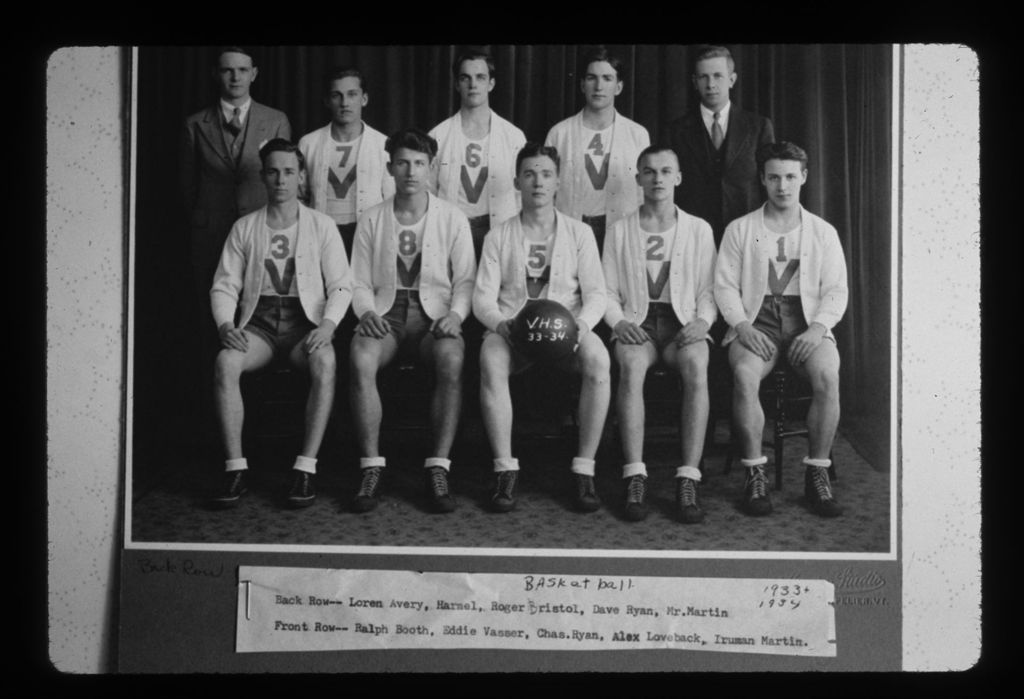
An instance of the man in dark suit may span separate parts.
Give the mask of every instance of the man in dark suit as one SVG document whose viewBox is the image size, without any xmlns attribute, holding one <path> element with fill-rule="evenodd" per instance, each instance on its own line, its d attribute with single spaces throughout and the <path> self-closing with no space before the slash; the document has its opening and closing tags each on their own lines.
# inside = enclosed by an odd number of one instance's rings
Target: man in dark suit
<svg viewBox="0 0 1024 699">
<path fill-rule="evenodd" d="M 672 122 L 668 128 L 670 145 L 680 158 L 682 181 L 676 192 L 676 203 L 687 212 L 708 221 L 711 225 L 716 245 L 720 242 L 726 225 L 734 219 L 746 214 L 761 204 L 762 198 L 754 152 L 761 144 L 774 142 L 774 129 L 770 119 L 733 107 L 728 94 L 737 80 L 734 61 L 728 49 L 720 46 L 703 46 L 696 52 L 692 80 L 700 98 L 700 108 Z"/>
<path fill-rule="evenodd" d="M 180 162 L 181 187 L 191 234 L 191 257 L 198 299 L 201 303 L 203 324 L 213 328 L 209 310 L 208 297 L 215 269 L 229 230 L 237 219 L 267 204 L 266 191 L 260 179 L 259 147 L 274 138 L 291 139 L 290 124 L 284 113 L 251 100 L 250 88 L 259 73 L 252 56 L 243 48 L 231 46 L 219 50 L 214 73 L 220 95 L 219 101 L 186 119 L 181 139 Z"/>
<path fill-rule="evenodd" d="M 180 182 L 190 234 L 188 242 L 194 281 L 194 313 L 199 322 L 194 331 L 199 343 L 199 353 L 195 367 L 199 374 L 196 439 L 209 449 L 218 443 L 213 399 L 213 377 L 209 369 L 221 345 L 211 311 L 209 296 L 216 268 L 229 232 L 235 221 L 267 204 L 266 189 L 261 179 L 259 149 L 273 138 L 290 139 L 290 125 L 285 113 L 257 103 L 250 96 L 250 88 L 259 73 L 252 56 L 245 48 L 229 46 L 219 49 L 212 72 L 219 94 L 218 102 L 186 118 L 180 140 L 179 169 Z"/>
</svg>

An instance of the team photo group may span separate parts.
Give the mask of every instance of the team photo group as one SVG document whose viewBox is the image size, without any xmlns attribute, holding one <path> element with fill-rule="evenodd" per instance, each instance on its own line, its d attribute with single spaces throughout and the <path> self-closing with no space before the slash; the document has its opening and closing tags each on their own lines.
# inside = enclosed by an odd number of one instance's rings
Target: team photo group
<svg viewBox="0 0 1024 699">
<path fill-rule="evenodd" d="M 693 51 L 689 77 L 699 102 L 652 143 L 648 129 L 615 109 L 625 81 L 622 59 L 605 47 L 590 47 L 578 63 L 583 109 L 551 125 L 544 141 L 533 141 L 489 105 L 501 68 L 482 46 L 459 49 L 451 66 L 459 110 L 428 131 L 410 127 L 384 134 L 362 118 L 373 91 L 359 65 L 338 66 L 322 83 L 325 126 L 295 135 L 286 113 L 252 100 L 250 89 L 261 73 L 252 52 L 238 45 L 221 48 L 212 69 L 220 100 L 186 119 L 181 137 L 180 176 L 190 228 L 195 291 L 205 302 L 203 319 L 214 415 L 224 452 L 221 480 L 209 504 L 229 509 L 247 495 L 250 471 L 243 447 L 243 376 L 283 362 L 308 375 L 303 441 L 280 498 L 292 508 L 316 501 L 318 456 L 337 402 L 350 408 L 344 425 L 358 445 L 359 488 L 342 496 L 350 512 L 373 511 L 388 486 L 387 462 L 380 443 L 385 414 L 378 375 L 399 358 L 414 358 L 430 372 L 430 452 L 423 454 L 423 496 L 432 512 L 452 512 L 460 495 L 448 486 L 451 469 L 483 467 L 450 460 L 466 401 L 477 401 L 493 469 L 488 509 L 504 513 L 516 509 L 519 461 L 513 451 L 513 422 L 518 409 L 509 378 L 542 366 L 577 376 L 577 453 L 567 462 L 575 510 L 590 513 L 602 507 L 595 484 L 595 460 L 608 418 L 616 423 L 621 449 L 621 500 L 605 504 L 633 522 L 648 517 L 644 384 L 650 369 L 663 366 L 681 387 L 674 515 L 682 523 L 702 522 L 701 467 L 709 419 L 709 364 L 718 352 L 731 377 L 730 440 L 743 472 L 742 510 L 752 517 L 772 514 L 760 383 L 783 365 L 809 384 L 803 504 L 821 518 L 843 515 L 829 472 L 840 412 L 840 356 L 833 330 L 849 303 L 846 258 L 835 227 L 802 205 L 800 195 L 816 156 L 800 144 L 776 139 L 772 120 L 732 105 L 737 66 L 727 47 L 707 45 Z"/>
</svg>

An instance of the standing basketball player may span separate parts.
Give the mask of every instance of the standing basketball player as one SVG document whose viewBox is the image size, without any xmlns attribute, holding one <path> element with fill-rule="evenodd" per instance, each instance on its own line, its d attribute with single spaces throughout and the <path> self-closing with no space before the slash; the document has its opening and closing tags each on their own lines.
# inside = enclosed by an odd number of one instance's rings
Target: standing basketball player
<svg viewBox="0 0 1024 699">
<path fill-rule="evenodd" d="M 478 259 L 484 237 L 488 230 L 516 214 L 519 209 L 519 195 L 512 182 L 515 172 L 515 156 L 526 140 L 522 131 L 489 108 L 489 96 L 495 85 L 495 63 L 490 54 L 482 49 L 470 48 L 461 53 L 453 62 L 453 72 L 460 101 L 459 112 L 433 128 L 429 133 L 438 143 L 439 151 L 432 170 L 432 190 L 440 197 L 457 205 L 469 218 L 475 251 Z"/>
<path fill-rule="evenodd" d="M 236 221 L 225 244 L 209 295 L 222 346 L 215 363 L 215 398 L 227 459 L 223 486 L 213 499 L 218 506 L 234 506 L 246 490 L 247 462 L 242 453 L 243 404 L 239 384 L 241 374 L 265 367 L 276 357 L 284 358 L 310 374 L 311 385 L 306 407 L 305 435 L 300 455 L 296 457 L 287 502 L 297 507 L 311 505 L 315 497 L 316 459 L 333 403 L 335 379 L 335 355 L 331 339 L 352 298 L 349 264 L 332 219 L 299 203 L 298 188 L 304 177 L 304 160 L 295 145 L 283 139 L 273 139 L 260 150 L 262 179 L 270 203 Z"/>
<path fill-rule="evenodd" d="M 725 337 L 734 379 L 733 417 L 742 451 L 741 463 L 747 468 L 743 505 L 750 515 L 766 515 L 773 511 L 763 467 L 768 458 L 761 454 L 764 417 L 759 398 L 759 384 L 779 361 L 786 361 L 812 384 L 813 395 L 807 416 L 809 455 L 805 460 L 805 496 L 812 512 L 830 518 L 842 514 L 829 483 L 830 454 L 839 418 L 839 357 L 832 329 L 845 312 L 848 296 L 845 258 L 835 228 L 800 205 L 799 193 L 807 178 L 807 152 L 790 142 L 764 144 L 757 152 L 758 169 L 767 194 L 767 203 L 726 226 L 716 266 L 715 298 L 729 329 Z"/>
<path fill-rule="evenodd" d="M 681 179 L 677 154 L 665 146 L 650 146 L 639 156 L 637 180 L 644 192 L 643 206 L 611 227 L 602 261 L 609 295 L 605 321 L 613 329 L 613 354 L 620 369 L 616 406 L 624 455 L 623 478 L 627 479 L 625 514 L 632 521 L 643 520 L 647 514 L 645 499 L 646 466 L 642 460 L 645 418 L 643 390 L 647 370 L 660 360 L 680 374 L 683 386 L 681 414 L 682 464 L 676 471 L 676 515 L 687 524 L 702 521 L 704 514 L 698 499 L 699 468 L 709 408 L 707 377 L 710 338 L 707 332 L 717 316 L 713 288 L 716 252 L 710 224 L 676 207 L 672 196 Z"/>
<path fill-rule="evenodd" d="M 410 352 L 432 367 L 436 381 L 430 406 L 435 452 L 424 461 L 429 505 L 438 512 L 450 512 L 456 507 L 446 481 L 450 466 L 449 455 L 460 416 L 464 351 L 462 324 L 471 311 L 475 264 L 468 221 L 460 209 L 428 192 L 429 167 L 438 150 L 434 139 L 414 128 L 393 133 L 385 145 L 391 160 L 387 167 L 395 181 L 396 195 L 369 209 L 359 220 L 355 234 L 353 258 L 353 311 L 360 320 L 351 344 L 351 407 L 363 456 L 360 461 L 363 481 L 351 507 L 361 513 L 377 507 L 380 482 L 386 463 L 378 444 L 383 411 L 377 387 L 377 373 L 401 352 Z"/>
<path fill-rule="evenodd" d="M 386 136 L 362 121 L 362 111 L 369 99 L 365 77 L 356 68 L 341 68 L 331 73 L 325 83 L 324 104 L 330 115 L 331 123 L 302 137 L 298 144 L 306 159 L 308 173 L 305 190 L 310 206 L 329 215 L 336 223 L 349 255 L 352 251 L 352 242 L 358 217 L 367 209 L 394 194 L 394 181 L 387 171 L 388 156 L 385 148 Z"/>
<path fill-rule="evenodd" d="M 603 249 L 606 228 L 638 207 L 643 201 L 643 192 L 635 180 L 637 156 L 651 142 L 647 129 L 615 110 L 615 98 L 623 91 L 622 62 L 601 46 L 586 55 L 581 63 L 585 68 L 580 85 L 586 101 L 581 112 L 558 123 L 549 131 L 545 143 L 555 147 L 563 160 L 561 183 L 556 202 L 558 210 L 574 218 L 581 219 L 593 228 L 599 251 Z"/>
<path fill-rule="evenodd" d="M 511 345 L 511 320 L 534 299 L 551 299 L 563 305 L 575 316 L 578 329 L 578 347 L 564 367 L 583 375 L 579 404 L 580 429 L 578 455 L 570 465 L 575 480 L 574 501 L 580 511 L 593 511 L 600 507 L 594 484 L 595 459 L 610 400 L 610 360 L 605 346 L 592 330 L 605 312 L 606 296 L 604 278 L 591 227 L 554 209 L 554 197 L 559 185 L 559 153 L 552 147 L 528 142 L 517 155 L 515 186 L 522 196 L 522 211 L 486 234 L 473 297 L 473 312 L 488 330 L 481 348 L 481 408 L 493 455 L 497 482 L 491 505 L 496 511 L 507 512 L 515 507 L 515 488 L 519 466 L 511 451 L 513 409 L 509 387 L 509 375 L 527 368 L 529 362 Z"/>
</svg>

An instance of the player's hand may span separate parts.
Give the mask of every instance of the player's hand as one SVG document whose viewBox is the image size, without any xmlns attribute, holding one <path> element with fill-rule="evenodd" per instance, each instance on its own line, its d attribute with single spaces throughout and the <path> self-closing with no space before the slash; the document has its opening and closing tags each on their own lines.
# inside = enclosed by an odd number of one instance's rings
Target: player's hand
<svg viewBox="0 0 1024 699">
<path fill-rule="evenodd" d="M 770 361 L 775 352 L 775 345 L 765 334 L 758 330 L 748 321 L 744 321 L 736 326 L 738 338 L 742 345 L 766 362 Z"/>
<path fill-rule="evenodd" d="M 320 349 L 331 345 L 336 324 L 332 321 L 328 319 L 324 319 L 319 326 L 308 333 L 303 342 L 303 348 L 306 353 L 310 354 Z"/>
<path fill-rule="evenodd" d="M 624 344 L 639 345 L 649 340 L 648 336 L 638 325 L 627 320 L 623 319 L 616 324 L 613 330 L 616 340 Z"/>
<path fill-rule="evenodd" d="M 512 319 L 506 319 L 499 323 L 495 328 L 495 332 L 505 339 L 509 345 L 514 346 L 512 338 Z"/>
<path fill-rule="evenodd" d="M 683 326 L 677 336 L 677 346 L 681 347 L 690 344 L 702 341 L 707 337 L 709 326 L 704 319 L 698 318 Z"/>
<path fill-rule="evenodd" d="M 453 338 L 461 336 L 461 331 L 462 319 L 456 312 L 450 312 L 445 316 L 435 320 L 431 325 L 430 330 L 436 339 L 446 338 Z"/>
<path fill-rule="evenodd" d="M 248 349 L 248 337 L 244 330 L 237 328 L 230 322 L 226 322 L 218 328 L 221 344 L 226 349 L 233 349 L 245 353 Z"/>
<path fill-rule="evenodd" d="M 818 323 L 812 323 L 808 329 L 796 337 L 791 343 L 787 354 L 787 358 L 791 365 L 796 366 L 804 363 L 821 343 L 824 337 L 826 330 L 824 326 Z"/>
<path fill-rule="evenodd" d="M 389 323 L 382 317 L 373 311 L 367 311 L 360 319 L 357 329 L 357 333 L 363 336 L 372 337 L 376 339 L 382 339 L 387 336 L 390 331 Z"/>
</svg>

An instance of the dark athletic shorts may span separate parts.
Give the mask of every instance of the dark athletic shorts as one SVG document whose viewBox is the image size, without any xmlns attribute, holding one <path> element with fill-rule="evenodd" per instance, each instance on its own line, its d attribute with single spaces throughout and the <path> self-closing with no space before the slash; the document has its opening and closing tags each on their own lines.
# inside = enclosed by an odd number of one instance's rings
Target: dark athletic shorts
<svg viewBox="0 0 1024 699">
<path fill-rule="evenodd" d="M 272 348 L 275 358 L 288 355 L 294 346 L 316 327 L 305 315 L 299 297 L 261 295 L 257 307 L 244 330 L 263 339 Z"/>
</svg>

